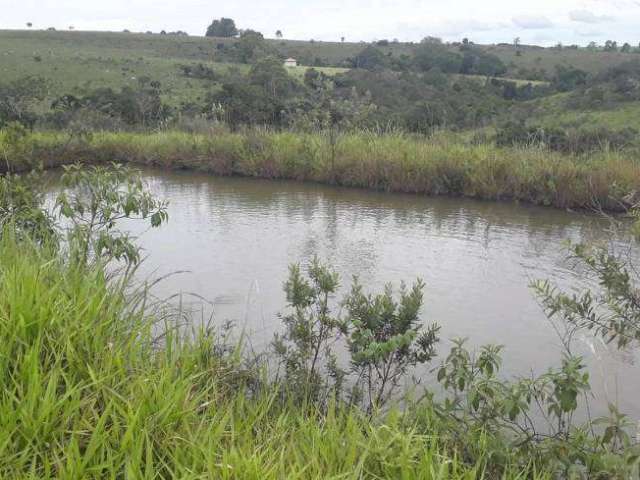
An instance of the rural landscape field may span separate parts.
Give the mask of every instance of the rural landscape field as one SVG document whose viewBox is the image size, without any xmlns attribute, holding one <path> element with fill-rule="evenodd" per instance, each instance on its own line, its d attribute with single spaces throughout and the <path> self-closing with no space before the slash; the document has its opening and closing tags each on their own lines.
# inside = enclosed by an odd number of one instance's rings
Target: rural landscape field
<svg viewBox="0 0 640 480">
<path fill-rule="evenodd" d="M 141 18 L 169 22 L 164 3 L 135 16 L 145 0 L 134 0 L 122 31 L 109 31 L 120 4 L 41 6 L 48 13 L 0 24 L 0 479 L 402 478 L 407 479 L 628 479 L 640 477 L 640 381 L 638 375 L 640 336 L 640 39 L 626 38 L 640 7 L 624 0 L 627 17 L 604 4 L 596 11 L 541 2 L 544 15 L 520 15 L 523 6 L 512 6 L 502 22 L 465 18 L 461 36 L 449 21 L 411 34 L 409 0 L 384 11 L 384 2 L 347 2 L 340 9 L 294 6 L 308 39 L 289 39 L 281 30 L 288 0 L 253 25 L 245 21 L 267 7 L 249 0 L 225 8 L 239 18 L 220 16 L 189 33 L 181 30 L 186 9 L 176 13 L 174 30 L 145 30 Z M 407 39 L 397 40 L 395 27 L 352 41 L 374 14 L 383 17 L 398 14 Z M 333 34 L 332 11 L 351 12 L 355 4 L 363 10 L 346 17 L 353 29 L 344 34 Z M 99 32 L 84 29 L 109 14 Z"/>
</svg>

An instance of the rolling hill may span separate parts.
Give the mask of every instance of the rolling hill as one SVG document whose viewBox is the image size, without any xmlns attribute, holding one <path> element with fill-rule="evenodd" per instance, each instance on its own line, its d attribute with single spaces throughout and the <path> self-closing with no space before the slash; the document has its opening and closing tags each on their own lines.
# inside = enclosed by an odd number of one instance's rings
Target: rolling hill
<svg viewBox="0 0 640 480">
<path fill-rule="evenodd" d="M 49 80 L 52 96 L 100 87 L 121 87 L 136 82 L 142 75 L 162 81 L 165 98 L 170 104 L 178 104 L 182 101 L 197 100 L 211 87 L 211 81 L 186 77 L 181 73 L 180 65 L 200 63 L 218 73 L 228 72 L 231 67 L 246 71 L 247 65 L 219 62 L 218 44 L 234 43 L 236 39 L 229 39 L 151 34 L 67 31 L 0 31 L 0 79 L 5 82 L 31 75 L 42 76 Z M 566 48 L 561 50 L 528 46 L 521 46 L 519 55 L 513 46 L 503 45 L 477 46 L 501 58 L 508 68 L 507 78 L 528 80 L 527 73 L 531 70 L 553 72 L 556 65 L 572 66 L 593 73 L 624 62 L 638 55 L 613 52 L 595 52 L 584 49 L 577 50 Z M 281 56 L 298 58 L 306 66 L 305 59 L 319 60 L 325 65 L 324 72 L 331 75 L 343 71 L 349 60 L 367 45 L 362 43 L 283 40 L 266 40 Z M 388 42 L 377 47 L 389 56 L 411 55 L 416 44 Z M 298 78 L 305 72 L 304 66 L 292 71 Z M 458 50 L 455 45 L 450 45 L 452 51 Z"/>
</svg>

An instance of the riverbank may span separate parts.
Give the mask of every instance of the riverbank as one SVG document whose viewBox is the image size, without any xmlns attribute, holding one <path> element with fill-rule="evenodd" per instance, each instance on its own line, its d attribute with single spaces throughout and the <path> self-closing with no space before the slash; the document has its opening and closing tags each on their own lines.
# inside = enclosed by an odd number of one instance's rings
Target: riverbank
<svg viewBox="0 0 640 480">
<path fill-rule="evenodd" d="M 633 197 L 640 186 L 640 162 L 622 153 L 606 152 L 583 157 L 562 155 L 537 148 L 502 149 L 489 145 L 468 145 L 443 139 L 430 140 L 402 135 L 379 136 L 364 134 L 341 135 L 336 138 L 324 134 L 277 133 L 262 131 L 250 131 L 242 133 L 221 132 L 211 135 L 171 132 L 149 134 L 133 133 L 93 133 L 82 137 L 56 132 L 38 132 L 16 139 L 0 134 L 0 152 L 4 169 L 22 170 L 37 162 L 49 167 L 76 162 L 118 162 L 178 169 L 189 169 L 227 176 L 235 175 L 273 179 L 289 179 L 387 191 L 431 195 L 463 196 L 477 199 L 518 201 L 561 208 L 619 211 L 625 209 L 623 199 Z"/>
</svg>

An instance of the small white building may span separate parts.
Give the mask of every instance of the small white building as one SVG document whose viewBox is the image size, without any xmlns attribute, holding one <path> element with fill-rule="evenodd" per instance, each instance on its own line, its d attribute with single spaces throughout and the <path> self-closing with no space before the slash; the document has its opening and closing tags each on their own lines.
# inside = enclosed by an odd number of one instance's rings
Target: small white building
<svg viewBox="0 0 640 480">
<path fill-rule="evenodd" d="M 287 58 L 284 63 L 284 66 L 288 68 L 292 68 L 297 67 L 297 60 L 293 58 Z"/>
</svg>

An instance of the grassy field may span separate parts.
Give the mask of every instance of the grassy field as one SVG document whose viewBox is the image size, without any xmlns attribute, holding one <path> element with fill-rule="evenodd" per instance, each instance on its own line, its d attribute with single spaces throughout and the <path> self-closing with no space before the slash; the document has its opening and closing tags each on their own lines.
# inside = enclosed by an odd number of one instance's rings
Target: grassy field
<svg viewBox="0 0 640 480">
<path fill-rule="evenodd" d="M 135 85 L 140 77 L 145 76 L 162 81 L 164 99 L 170 104 L 176 106 L 183 102 L 201 100 L 208 90 L 217 87 L 212 81 L 190 78 L 181 74 L 180 65 L 202 64 L 218 73 L 222 74 L 235 67 L 242 72 L 248 71 L 249 65 L 215 62 L 215 44 L 209 39 L 197 37 L 181 37 L 139 34 L 72 32 L 39 32 L 1 31 L 0 36 L 0 78 L 4 81 L 12 81 L 31 75 L 45 77 L 50 83 L 50 98 L 69 93 L 81 93 L 86 90 L 102 87 L 120 88 L 129 85 Z M 308 67 L 301 66 L 291 69 L 292 75 L 301 79 Z M 328 75 L 334 75 L 348 69 L 327 67 L 319 69 Z"/>
<path fill-rule="evenodd" d="M 555 127 L 577 126 L 604 127 L 615 130 L 631 127 L 636 128 L 640 123 L 640 105 L 636 102 L 629 102 L 617 105 L 613 108 L 586 111 L 568 109 L 565 104 L 569 94 L 561 93 L 531 101 L 526 105 L 530 112 L 529 121 L 534 124 Z"/>
<path fill-rule="evenodd" d="M 218 61 L 216 47 L 218 43 L 236 42 L 234 39 L 213 39 L 202 37 L 183 37 L 153 34 L 86 32 L 12 31 L 0 31 L 0 77 L 4 82 L 38 74 L 51 81 L 51 96 L 80 92 L 84 89 L 107 86 L 116 88 L 135 83 L 143 75 L 162 81 L 166 101 L 173 105 L 200 99 L 212 85 L 210 81 L 188 78 L 181 74 L 180 65 L 201 63 L 219 73 L 227 71 L 232 66 Z M 583 50 L 561 50 L 524 48 L 522 56 L 516 56 L 512 46 L 483 46 L 486 50 L 499 56 L 509 67 L 507 78 L 518 79 L 519 68 L 542 68 L 552 73 L 556 64 L 571 65 L 593 72 L 627 60 L 634 54 L 594 52 Z M 361 51 L 365 45 L 360 43 L 318 42 L 278 40 L 268 40 L 284 56 L 319 58 L 331 66 L 322 70 L 331 75 L 344 71 L 345 60 Z M 394 42 L 380 48 L 387 54 L 396 55 L 411 54 L 416 45 Z M 299 67 L 291 71 L 299 78 L 304 74 L 305 67 Z M 247 65 L 233 65 L 242 70 L 247 70 Z"/>
<path fill-rule="evenodd" d="M 15 144 L 9 144 L 6 136 L 0 136 L 0 163 L 19 169 L 38 161 L 50 166 L 76 162 L 119 162 L 204 171 L 216 174 L 301 180 L 388 191 L 433 195 L 447 195 L 496 200 L 512 200 L 564 208 L 600 208 L 619 211 L 621 198 L 636 193 L 640 180 L 640 165 L 636 159 L 621 153 L 606 152 L 583 157 L 568 156 L 537 148 L 500 149 L 490 145 L 466 145 L 457 140 L 452 141 L 446 136 L 431 140 L 403 135 L 376 136 L 365 133 L 342 135 L 334 145 L 329 137 L 322 134 L 276 133 L 252 130 L 243 133 L 213 132 L 206 134 L 167 132 L 152 134 L 118 133 L 95 133 L 89 139 L 72 141 L 67 133 L 32 133 Z"/>
<path fill-rule="evenodd" d="M 513 82 L 518 86 L 530 84 L 534 86 L 538 86 L 549 85 L 550 82 L 546 81 L 534 80 L 529 80 L 513 78 L 505 77 L 493 77 L 502 80 Z M 484 84 L 489 77 L 482 75 L 474 75 L 452 74 L 451 77 L 456 78 L 461 78 L 474 80 L 480 83 Z"/>
<path fill-rule="evenodd" d="M 328 76 L 332 76 L 349 71 L 349 68 L 331 67 L 312 67 Z M 301 66 L 300 65 L 296 67 L 287 67 L 290 74 L 301 80 L 304 76 L 305 72 L 311 67 Z"/>
<path fill-rule="evenodd" d="M 506 77 L 521 78 L 520 69 L 542 69 L 552 75 L 557 65 L 572 66 L 591 73 L 595 73 L 624 62 L 639 55 L 614 52 L 590 51 L 586 49 L 559 49 L 530 46 L 519 46 L 520 55 L 512 45 L 477 45 L 481 50 L 498 56 L 508 67 Z M 366 43 L 284 40 L 268 40 L 282 55 L 297 57 L 319 57 L 329 64 L 335 66 L 343 66 L 345 60 L 356 55 L 365 47 Z M 411 55 L 418 45 L 414 43 L 389 42 L 388 45 L 377 46 L 387 55 L 396 56 Z M 216 42 L 234 42 L 235 40 L 216 39 Z M 451 51 L 458 52 L 458 47 L 450 46 Z"/>
<path fill-rule="evenodd" d="M 15 32 L 1 32 L 0 37 L 0 71 L 3 81 L 16 80 L 29 75 L 43 76 L 51 83 L 49 96 L 53 97 L 68 93 L 80 93 L 84 90 L 102 87 L 119 88 L 128 85 L 135 85 L 140 77 L 145 76 L 161 80 L 166 99 L 170 103 L 176 105 L 183 101 L 197 99 L 203 95 L 212 82 L 188 78 L 181 74 L 179 65 L 192 63 L 196 60 L 204 63 L 220 72 L 229 68 L 226 64 L 213 64 L 206 54 L 194 55 L 198 50 L 196 43 L 187 39 L 156 36 L 152 39 L 143 35 L 105 34 L 95 34 L 75 32 L 35 32 L 31 33 Z"/>
<path fill-rule="evenodd" d="M 565 48 L 561 50 L 552 48 L 545 48 L 526 46 L 520 48 L 521 54 L 516 54 L 516 49 L 512 46 L 499 45 L 482 47 L 489 53 L 497 55 L 508 67 L 507 77 L 521 78 L 520 70 L 523 68 L 528 69 L 542 69 L 548 73 L 553 74 L 557 65 L 572 66 L 590 73 L 597 73 L 611 67 L 639 57 L 639 54 L 614 52 L 592 51 L 585 49 L 573 49 Z"/>
</svg>

